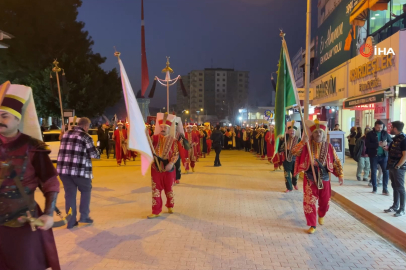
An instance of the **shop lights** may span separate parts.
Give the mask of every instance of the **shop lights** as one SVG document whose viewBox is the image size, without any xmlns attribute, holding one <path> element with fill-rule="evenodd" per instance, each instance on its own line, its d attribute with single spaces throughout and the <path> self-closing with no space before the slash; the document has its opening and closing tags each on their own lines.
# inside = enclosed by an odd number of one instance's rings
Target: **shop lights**
<svg viewBox="0 0 406 270">
<path fill-rule="evenodd" d="M 371 20 L 375 20 L 376 18 L 375 17 L 371 17 Z"/>
</svg>

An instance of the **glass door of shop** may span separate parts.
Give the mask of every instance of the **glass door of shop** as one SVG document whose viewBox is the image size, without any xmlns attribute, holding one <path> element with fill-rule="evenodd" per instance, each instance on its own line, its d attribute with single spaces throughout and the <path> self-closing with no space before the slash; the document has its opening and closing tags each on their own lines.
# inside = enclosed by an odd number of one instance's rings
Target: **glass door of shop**
<svg viewBox="0 0 406 270">
<path fill-rule="evenodd" d="M 367 110 L 363 112 L 364 115 L 363 120 L 364 120 L 362 125 L 362 129 L 365 129 L 366 126 L 370 126 L 368 127 L 373 128 L 374 124 L 374 111 L 372 110 Z"/>
</svg>

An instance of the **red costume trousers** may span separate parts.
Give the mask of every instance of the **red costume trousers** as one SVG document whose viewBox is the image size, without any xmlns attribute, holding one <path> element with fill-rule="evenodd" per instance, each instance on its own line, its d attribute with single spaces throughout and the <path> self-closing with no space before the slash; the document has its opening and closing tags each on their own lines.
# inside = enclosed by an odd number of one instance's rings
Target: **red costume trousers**
<svg viewBox="0 0 406 270">
<path fill-rule="evenodd" d="M 319 217 L 324 217 L 329 209 L 331 194 L 331 188 L 330 181 L 323 181 L 323 185 L 324 185 L 323 189 L 318 189 L 316 184 L 312 181 L 308 181 L 305 173 L 303 184 L 304 196 L 303 203 L 304 211 L 308 226 L 317 226 L 317 213 Z M 318 200 L 318 210 L 316 213 L 316 204 Z"/>
<path fill-rule="evenodd" d="M 185 163 L 185 170 L 188 171 L 190 170 L 190 167 L 193 168 L 195 167 L 195 161 L 191 161 L 189 164 L 189 162 Z"/>
<path fill-rule="evenodd" d="M 211 151 L 212 143 L 212 141 L 210 140 L 205 141 L 207 142 L 207 154 L 209 155 Z"/>
<path fill-rule="evenodd" d="M 172 188 L 173 184 L 176 179 L 176 173 L 175 168 L 169 172 L 165 172 L 159 173 L 155 168 L 151 168 L 152 184 L 152 213 L 156 215 L 160 214 L 162 211 L 162 202 L 161 191 L 164 190 L 167 200 L 166 207 L 170 208 L 174 208 L 174 196 Z"/>
</svg>

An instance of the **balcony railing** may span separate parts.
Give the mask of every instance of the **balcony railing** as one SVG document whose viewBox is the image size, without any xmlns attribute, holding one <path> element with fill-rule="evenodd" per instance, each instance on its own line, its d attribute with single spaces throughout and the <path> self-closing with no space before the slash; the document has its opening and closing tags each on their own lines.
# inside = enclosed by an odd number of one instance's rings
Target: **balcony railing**
<svg viewBox="0 0 406 270">
<path fill-rule="evenodd" d="M 404 19 L 406 22 L 406 13 L 402 14 L 404 15 L 399 16 L 395 19 L 391 20 L 378 30 L 371 34 L 370 36 L 372 36 L 374 40 L 374 44 L 376 44 L 382 41 L 391 36 L 400 30 L 402 30 L 406 29 L 404 26 L 403 21 Z"/>
</svg>

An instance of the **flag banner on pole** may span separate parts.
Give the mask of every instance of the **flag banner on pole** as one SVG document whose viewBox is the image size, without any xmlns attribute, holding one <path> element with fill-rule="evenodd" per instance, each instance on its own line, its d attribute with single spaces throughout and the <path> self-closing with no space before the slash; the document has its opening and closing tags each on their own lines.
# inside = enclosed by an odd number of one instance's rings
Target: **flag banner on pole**
<svg viewBox="0 0 406 270">
<path fill-rule="evenodd" d="M 144 96 L 149 84 L 149 77 L 147 61 L 146 53 L 145 38 L 145 33 L 144 12 L 144 7 L 143 0 L 141 2 L 141 21 L 142 19 L 141 26 L 141 76 L 141 97 L 145 97 Z"/>
<path fill-rule="evenodd" d="M 276 91 L 275 114 L 275 149 L 274 153 L 277 154 L 278 152 L 280 137 L 285 134 L 286 118 L 286 108 L 296 105 L 300 105 L 299 101 L 296 87 L 289 56 L 285 40 L 283 40 L 280 55 Z"/>
<path fill-rule="evenodd" d="M 122 84 L 123 92 L 126 105 L 126 109 L 128 117 L 129 126 L 128 141 L 128 148 L 133 151 L 137 151 L 141 156 L 141 169 L 142 175 L 144 175 L 153 161 L 153 157 L 147 137 L 145 131 L 145 124 L 140 110 L 132 88 L 123 64 L 120 58 L 119 61 Z"/>
</svg>

